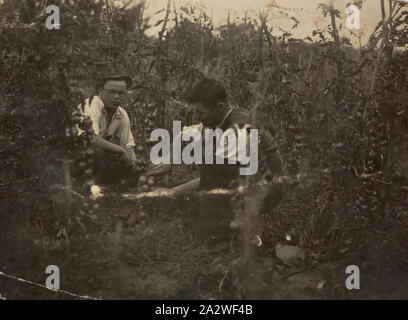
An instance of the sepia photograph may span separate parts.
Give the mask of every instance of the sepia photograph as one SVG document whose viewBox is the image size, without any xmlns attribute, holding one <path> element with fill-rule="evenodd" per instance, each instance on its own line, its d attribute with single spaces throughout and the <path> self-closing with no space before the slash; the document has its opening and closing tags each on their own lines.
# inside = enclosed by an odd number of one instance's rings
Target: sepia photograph
<svg viewBox="0 0 408 320">
<path fill-rule="evenodd" d="M 408 0 L 0 0 L 0 300 L 153 300 L 147 318 L 199 318 L 204 315 L 255 316 L 256 300 L 408 300 Z M 181 302 L 200 300 L 196 307 Z"/>
</svg>

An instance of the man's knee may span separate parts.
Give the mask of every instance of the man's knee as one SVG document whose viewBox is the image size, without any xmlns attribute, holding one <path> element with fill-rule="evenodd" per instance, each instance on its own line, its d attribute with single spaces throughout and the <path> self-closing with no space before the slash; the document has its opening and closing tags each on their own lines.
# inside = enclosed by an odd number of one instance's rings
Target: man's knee
<svg viewBox="0 0 408 320">
<path fill-rule="evenodd" d="M 262 208 L 261 211 L 264 212 L 268 212 L 275 208 L 283 198 L 283 192 L 281 187 L 276 185 L 272 185 L 269 189 L 267 194 L 263 200 Z"/>
</svg>

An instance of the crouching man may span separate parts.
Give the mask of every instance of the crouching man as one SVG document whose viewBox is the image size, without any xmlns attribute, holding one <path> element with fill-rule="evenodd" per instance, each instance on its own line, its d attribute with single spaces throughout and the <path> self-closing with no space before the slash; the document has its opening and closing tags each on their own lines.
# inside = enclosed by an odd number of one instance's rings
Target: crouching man
<svg viewBox="0 0 408 320">
<path fill-rule="evenodd" d="M 121 106 L 125 102 L 127 91 L 132 84 L 132 80 L 128 77 L 120 75 L 110 75 L 102 80 L 98 86 L 98 95 L 86 100 L 84 104 L 79 105 L 78 108 L 82 114 L 89 116 L 92 121 L 93 135 L 91 139 L 91 144 L 94 149 L 94 169 L 97 178 L 101 178 L 101 183 L 115 183 L 128 176 L 129 172 L 134 172 L 134 166 L 136 159 L 134 150 L 135 142 L 131 131 L 129 118 L 127 113 Z"/>
<path fill-rule="evenodd" d="M 206 135 L 203 133 L 206 128 L 213 129 L 221 129 L 224 133 L 229 129 L 240 129 L 245 128 L 248 130 L 240 130 L 247 133 L 244 148 L 250 147 L 250 143 L 258 143 L 258 140 L 253 142 L 248 132 L 251 127 L 251 116 L 248 111 L 233 107 L 229 105 L 225 88 L 220 82 L 212 79 L 206 79 L 199 82 L 193 89 L 188 102 L 194 105 L 197 116 L 201 123 L 199 127 L 202 133 L 200 142 L 203 146 L 202 150 L 204 150 Z M 236 152 L 228 153 L 228 145 L 222 142 L 221 148 L 214 143 L 214 150 L 205 150 L 212 153 L 213 160 L 210 164 L 205 163 L 199 164 L 200 177 L 186 183 L 170 189 L 170 192 L 176 195 L 195 190 L 207 190 L 219 188 L 230 188 L 234 180 L 243 178 L 240 173 L 243 167 L 237 160 L 237 164 L 230 164 L 227 158 L 232 157 L 236 158 Z M 258 154 L 256 158 L 256 180 L 265 179 L 266 175 L 268 180 L 272 180 L 273 177 L 282 175 L 281 164 L 275 153 L 276 149 L 273 145 L 273 138 L 271 133 L 262 127 L 259 131 L 261 138 L 259 144 L 259 157 L 265 160 L 260 162 L 260 167 L 258 170 Z M 267 194 L 264 199 L 262 211 L 269 211 L 278 204 L 282 197 L 282 190 L 278 185 L 270 183 Z M 149 170 L 148 175 L 159 175 L 168 171 L 172 165 L 159 165 L 154 166 Z M 216 164 L 216 156 L 222 156 L 225 160 L 223 164 Z M 247 154 L 248 149 L 243 151 Z"/>
</svg>

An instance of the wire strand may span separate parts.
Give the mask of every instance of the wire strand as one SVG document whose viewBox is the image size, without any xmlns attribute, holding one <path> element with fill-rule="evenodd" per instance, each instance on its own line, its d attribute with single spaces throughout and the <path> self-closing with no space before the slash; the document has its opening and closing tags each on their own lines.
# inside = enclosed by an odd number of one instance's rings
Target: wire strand
<svg viewBox="0 0 408 320">
<path fill-rule="evenodd" d="M 44 285 L 28 280 L 11 275 L 7 274 L 3 272 L 0 272 L 0 276 L 3 276 L 11 279 L 30 284 L 41 287 L 54 292 L 57 293 L 63 293 L 72 296 L 77 297 L 82 299 L 95 300 L 103 300 L 100 298 L 91 297 L 86 295 L 81 295 L 69 292 L 70 291 L 53 289 L 47 287 Z"/>
</svg>

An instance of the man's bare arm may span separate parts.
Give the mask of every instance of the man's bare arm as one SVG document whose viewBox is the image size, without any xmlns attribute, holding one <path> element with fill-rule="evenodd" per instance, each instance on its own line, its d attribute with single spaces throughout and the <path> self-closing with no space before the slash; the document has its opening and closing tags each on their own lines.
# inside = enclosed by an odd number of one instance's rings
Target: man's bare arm
<svg viewBox="0 0 408 320">
<path fill-rule="evenodd" d="M 136 159 L 136 157 L 135 152 L 133 147 L 127 147 L 126 149 L 125 147 L 125 152 L 126 152 L 131 162 L 134 163 Z"/>
<path fill-rule="evenodd" d="M 172 167 L 172 164 L 156 164 L 158 165 L 153 165 L 148 168 L 146 174 L 146 176 L 158 176 L 162 175 L 167 174 L 171 171 Z"/>
<path fill-rule="evenodd" d="M 93 135 L 91 139 L 91 143 L 93 146 L 106 152 L 119 154 L 123 160 L 130 163 L 132 160 L 128 153 L 124 148 L 120 146 L 110 142 L 97 135 Z"/>
<path fill-rule="evenodd" d="M 200 178 L 197 178 L 190 181 L 175 187 L 171 188 L 170 191 L 173 195 L 178 195 L 186 192 L 198 190 L 200 185 Z"/>
<path fill-rule="evenodd" d="M 112 143 L 97 135 L 93 135 L 91 139 L 91 144 L 97 148 L 101 149 L 107 152 L 121 154 L 125 152 L 125 149 L 122 147 L 113 143 Z"/>
</svg>

